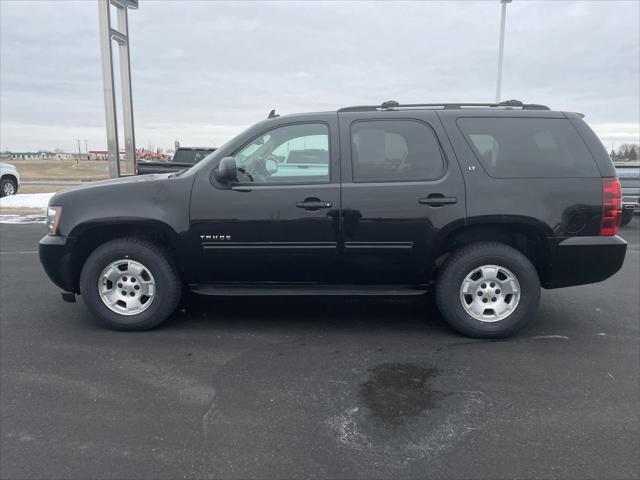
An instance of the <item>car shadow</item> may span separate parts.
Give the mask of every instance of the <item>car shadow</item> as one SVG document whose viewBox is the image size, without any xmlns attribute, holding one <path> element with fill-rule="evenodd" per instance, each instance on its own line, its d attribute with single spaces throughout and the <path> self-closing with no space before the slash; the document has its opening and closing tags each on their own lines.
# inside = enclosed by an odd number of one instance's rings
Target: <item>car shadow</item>
<svg viewBox="0 0 640 480">
<path fill-rule="evenodd" d="M 314 332 L 328 330 L 333 332 L 382 331 L 397 332 L 434 333 L 457 336 L 446 324 L 439 313 L 431 296 L 424 296 L 408 298 L 358 297 L 223 297 L 188 294 L 174 314 L 158 328 L 164 330 L 219 329 L 267 331 L 293 331 L 298 334 L 302 331 Z"/>
</svg>

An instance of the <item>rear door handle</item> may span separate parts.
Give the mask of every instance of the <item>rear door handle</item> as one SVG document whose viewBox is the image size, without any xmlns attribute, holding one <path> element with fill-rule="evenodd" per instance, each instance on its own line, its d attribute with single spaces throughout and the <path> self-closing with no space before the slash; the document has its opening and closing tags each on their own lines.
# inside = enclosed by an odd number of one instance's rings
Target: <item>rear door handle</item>
<svg viewBox="0 0 640 480">
<path fill-rule="evenodd" d="M 424 198 L 419 198 L 419 203 L 435 207 L 438 207 L 446 205 L 455 204 L 457 203 L 457 197 L 447 197 L 441 194 L 432 194 Z"/>
<path fill-rule="evenodd" d="M 303 208 L 309 211 L 316 211 L 322 209 L 331 208 L 334 204 L 330 201 L 323 201 L 317 198 L 308 198 L 301 202 L 297 202 L 296 205 L 297 208 Z"/>
</svg>

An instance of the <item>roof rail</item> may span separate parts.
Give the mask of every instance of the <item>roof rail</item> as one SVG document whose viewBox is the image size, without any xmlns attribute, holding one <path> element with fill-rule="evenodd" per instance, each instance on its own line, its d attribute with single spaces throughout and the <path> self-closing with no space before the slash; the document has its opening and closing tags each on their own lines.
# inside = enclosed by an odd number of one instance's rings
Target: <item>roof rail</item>
<svg viewBox="0 0 640 480">
<path fill-rule="evenodd" d="M 442 103 L 408 104 L 401 104 L 396 101 L 391 100 L 383 102 L 381 105 L 367 105 L 345 107 L 338 110 L 338 112 L 363 111 L 392 110 L 398 108 L 420 108 L 425 107 L 432 108 L 453 109 L 460 109 L 468 107 L 485 107 L 496 108 L 500 107 L 513 108 L 520 108 L 524 110 L 550 110 L 549 106 L 536 104 L 525 104 L 518 100 L 510 100 L 497 103 Z"/>
</svg>

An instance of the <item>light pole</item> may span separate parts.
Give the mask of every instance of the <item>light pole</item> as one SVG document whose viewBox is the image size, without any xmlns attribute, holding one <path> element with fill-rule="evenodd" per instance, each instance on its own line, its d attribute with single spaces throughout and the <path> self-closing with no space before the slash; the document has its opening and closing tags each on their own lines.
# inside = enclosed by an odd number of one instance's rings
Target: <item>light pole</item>
<svg viewBox="0 0 640 480">
<path fill-rule="evenodd" d="M 499 45 L 498 68 L 497 74 L 496 97 L 495 102 L 500 103 L 501 89 L 504 46 L 505 23 L 506 19 L 506 8 L 508 3 L 511 3 L 512 0 L 500 0 L 501 6 L 501 13 L 500 32 Z"/>
</svg>

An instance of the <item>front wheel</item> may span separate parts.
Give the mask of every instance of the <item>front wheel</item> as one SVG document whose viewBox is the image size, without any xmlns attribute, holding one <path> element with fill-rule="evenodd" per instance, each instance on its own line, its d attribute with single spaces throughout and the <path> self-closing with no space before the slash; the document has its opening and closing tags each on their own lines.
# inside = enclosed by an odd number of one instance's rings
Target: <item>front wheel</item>
<svg viewBox="0 0 640 480">
<path fill-rule="evenodd" d="M 534 317 L 538 306 L 540 295 L 540 283 L 535 267 L 521 252 L 505 244 L 494 242 L 484 242 L 465 246 L 453 253 L 446 261 L 438 277 L 436 289 L 436 301 L 441 312 L 447 322 L 454 328 L 465 335 L 477 338 L 503 338 L 511 335 Z"/>
<path fill-rule="evenodd" d="M 182 287 L 179 276 L 172 262 L 161 248 L 152 242 L 135 238 L 123 238 L 107 242 L 96 249 L 87 259 L 82 269 L 80 280 L 80 288 L 83 300 L 88 309 L 101 323 L 109 328 L 120 330 L 146 330 L 157 326 L 173 313 L 180 299 Z"/>
</svg>

